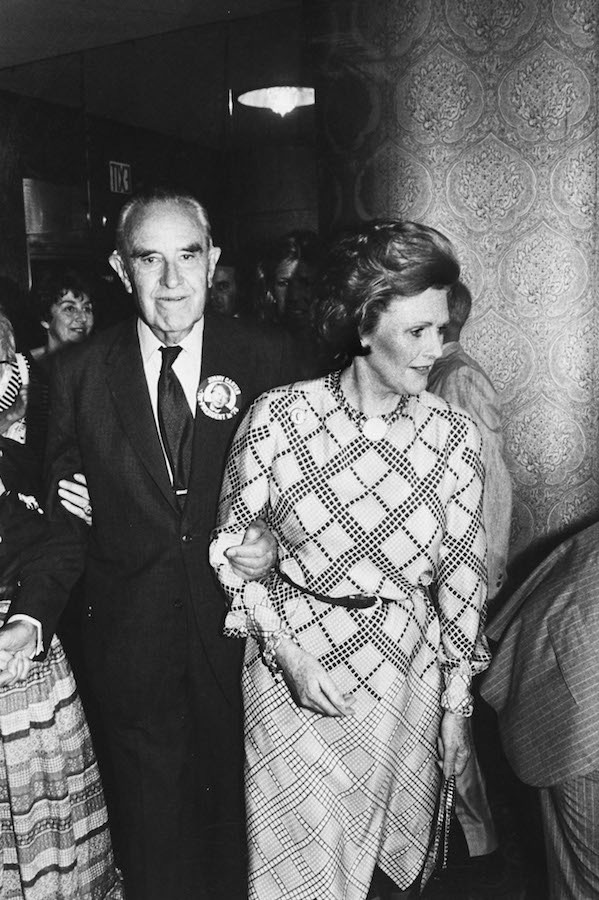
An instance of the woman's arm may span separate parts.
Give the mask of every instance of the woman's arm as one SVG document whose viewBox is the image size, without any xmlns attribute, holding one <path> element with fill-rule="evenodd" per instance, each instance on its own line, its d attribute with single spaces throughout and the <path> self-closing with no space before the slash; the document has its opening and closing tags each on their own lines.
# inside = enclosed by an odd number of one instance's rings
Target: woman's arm
<svg viewBox="0 0 599 900">
<path fill-rule="evenodd" d="M 455 715 L 468 716 L 472 713 L 471 676 L 485 669 L 490 661 L 490 655 L 481 634 L 481 624 L 486 602 L 486 539 L 483 526 L 482 507 L 484 472 L 481 457 L 481 440 L 479 430 L 467 415 L 457 412 L 448 443 L 448 467 L 453 476 L 453 490 L 446 508 L 446 526 L 439 553 L 438 593 L 441 640 L 439 656 L 445 682 L 441 705 Z"/>
<path fill-rule="evenodd" d="M 231 635 L 245 636 L 251 634 L 263 643 L 268 635 L 280 631 L 283 625 L 270 605 L 266 586 L 260 580 L 248 581 L 237 571 L 234 548 L 241 546 L 250 528 L 250 538 L 254 533 L 253 528 L 257 520 L 266 521 L 270 510 L 270 492 L 275 444 L 276 424 L 271 417 L 270 393 L 264 395 L 253 404 L 241 424 L 229 453 L 220 496 L 217 522 L 210 548 L 210 561 L 230 601 L 230 609 L 225 622 L 225 632 Z"/>
</svg>

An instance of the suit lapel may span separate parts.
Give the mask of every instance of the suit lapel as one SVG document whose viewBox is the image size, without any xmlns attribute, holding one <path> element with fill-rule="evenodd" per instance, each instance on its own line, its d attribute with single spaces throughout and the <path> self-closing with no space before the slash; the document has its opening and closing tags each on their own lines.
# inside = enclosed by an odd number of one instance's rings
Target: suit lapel
<svg viewBox="0 0 599 900">
<path fill-rule="evenodd" d="M 216 466 L 206 464 L 207 457 L 211 454 L 218 454 L 222 457 L 224 453 L 224 447 L 219 439 L 221 432 L 229 432 L 228 423 L 216 421 L 206 416 L 196 404 L 192 457 L 188 495 L 188 502 L 201 504 L 205 495 L 206 479 L 214 477 L 212 473 L 224 463 L 224 458 L 219 460 Z M 211 375 L 219 374 L 235 378 L 235 374 L 239 365 L 239 360 L 231 349 L 230 342 L 224 333 L 227 323 L 215 317 L 207 316 L 205 320 L 202 353 L 200 384 Z"/>
<path fill-rule="evenodd" d="M 178 509 L 172 490 L 162 449 L 158 436 L 145 377 L 135 322 L 128 324 L 111 348 L 106 359 L 108 370 L 107 381 L 116 409 L 118 417 L 129 440 L 143 465 L 173 508 Z"/>
</svg>

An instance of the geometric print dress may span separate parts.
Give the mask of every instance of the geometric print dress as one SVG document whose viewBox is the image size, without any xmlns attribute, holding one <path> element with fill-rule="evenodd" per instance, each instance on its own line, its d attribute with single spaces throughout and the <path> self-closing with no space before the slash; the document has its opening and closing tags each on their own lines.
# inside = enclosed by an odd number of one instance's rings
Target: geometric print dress
<svg viewBox="0 0 599 900">
<path fill-rule="evenodd" d="M 481 518 L 483 477 L 479 433 L 469 416 L 427 393 L 399 398 L 397 409 L 385 417 L 387 431 L 363 429 L 368 419 L 349 404 L 342 391 L 339 374 L 272 390 L 256 400 L 238 431 L 230 453 L 221 494 L 218 523 L 211 546 L 211 561 L 231 601 L 224 629 L 231 636 L 247 637 L 243 677 L 250 900 L 365 900 L 376 864 L 403 890 L 419 877 L 428 848 L 440 777 L 436 741 L 444 707 L 467 715 L 471 710 L 470 677 L 487 666 L 490 658 L 479 633 L 486 588 L 485 538 Z M 322 664 L 343 693 L 353 696 L 355 714 L 347 717 L 327 717 L 296 706 L 281 674 L 273 674 L 261 657 L 266 638 L 283 629 Z M 241 542 L 245 528 L 257 517 L 263 517 L 278 541 L 280 570 L 295 583 L 291 586 L 274 572 L 261 581 L 247 582 L 233 574 L 223 551 Z M 331 597 L 359 593 L 376 595 L 376 603 L 367 609 L 345 609 L 308 596 L 294 585 Z M 434 579 L 439 600 L 433 605 L 423 588 Z"/>
</svg>

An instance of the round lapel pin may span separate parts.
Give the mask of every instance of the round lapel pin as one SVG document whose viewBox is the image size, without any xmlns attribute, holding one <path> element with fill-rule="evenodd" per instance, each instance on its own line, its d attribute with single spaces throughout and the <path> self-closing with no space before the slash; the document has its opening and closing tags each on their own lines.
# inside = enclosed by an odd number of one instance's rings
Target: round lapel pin
<svg viewBox="0 0 599 900">
<path fill-rule="evenodd" d="M 224 375 L 213 375 L 202 381 L 198 388 L 197 399 L 198 406 L 206 416 L 219 421 L 232 419 L 239 411 L 238 401 L 242 393 L 236 382 Z"/>
</svg>

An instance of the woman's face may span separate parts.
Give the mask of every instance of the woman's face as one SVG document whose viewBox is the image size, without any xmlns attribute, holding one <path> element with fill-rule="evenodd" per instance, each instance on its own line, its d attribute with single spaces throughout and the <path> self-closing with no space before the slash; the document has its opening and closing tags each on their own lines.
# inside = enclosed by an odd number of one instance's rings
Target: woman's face
<svg viewBox="0 0 599 900">
<path fill-rule="evenodd" d="M 288 285 L 285 314 L 291 325 L 301 326 L 308 321 L 310 310 L 314 297 L 314 289 L 317 272 L 316 267 L 300 259 L 297 264 Z"/>
<path fill-rule="evenodd" d="M 82 342 L 88 337 L 92 330 L 94 322 L 93 309 L 90 298 L 85 294 L 76 295 L 71 291 L 67 291 L 57 302 L 52 305 L 49 320 L 41 323 L 48 330 L 48 346 L 53 350 L 70 343 Z"/>
<path fill-rule="evenodd" d="M 290 259 L 281 262 L 275 269 L 273 289 L 272 292 L 276 302 L 278 314 L 284 316 L 289 285 L 292 278 L 298 265 L 298 259 Z"/>
<path fill-rule="evenodd" d="M 393 300 L 381 315 L 373 332 L 362 336 L 362 344 L 371 348 L 370 354 L 355 360 L 368 379 L 372 390 L 381 397 L 388 394 L 417 394 L 426 389 L 428 376 L 433 362 L 442 354 L 443 336 L 448 320 L 447 289 L 429 288 L 421 294 L 407 298 L 399 297 Z"/>
</svg>

